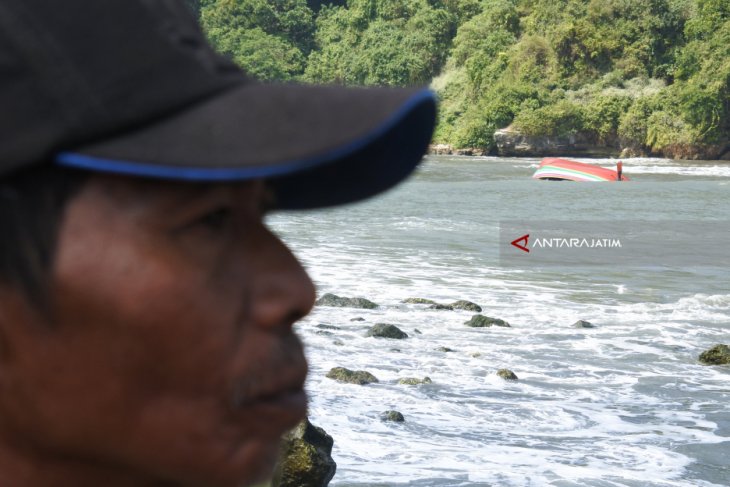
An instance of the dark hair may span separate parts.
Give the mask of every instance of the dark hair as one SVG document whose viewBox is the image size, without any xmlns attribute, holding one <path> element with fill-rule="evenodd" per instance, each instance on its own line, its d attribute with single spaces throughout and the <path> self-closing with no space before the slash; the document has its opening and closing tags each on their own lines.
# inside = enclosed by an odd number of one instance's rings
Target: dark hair
<svg viewBox="0 0 730 487">
<path fill-rule="evenodd" d="M 14 286 L 23 291 L 32 304 L 46 308 L 48 301 L 48 281 L 54 258 L 58 234 L 66 205 L 70 199 L 81 187 L 86 178 L 86 172 L 45 164 L 0 178 L 0 282 Z"/>
</svg>

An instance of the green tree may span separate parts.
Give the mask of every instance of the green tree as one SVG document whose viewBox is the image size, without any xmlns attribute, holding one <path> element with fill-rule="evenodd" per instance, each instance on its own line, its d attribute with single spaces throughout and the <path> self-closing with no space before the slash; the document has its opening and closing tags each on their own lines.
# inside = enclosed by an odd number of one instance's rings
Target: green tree
<svg viewBox="0 0 730 487">
<path fill-rule="evenodd" d="M 730 7 L 725 0 L 696 0 L 696 13 L 686 22 L 685 33 L 688 43 L 678 52 L 674 71 L 675 83 L 668 88 L 664 110 L 661 117 L 657 115 L 649 128 L 648 141 L 652 149 L 659 150 L 677 140 L 686 145 L 722 143 L 730 139 Z M 674 122 L 663 127 L 659 121 L 664 121 L 673 116 Z"/>
<path fill-rule="evenodd" d="M 305 65 L 305 58 L 300 50 L 278 37 L 269 34 L 258 27 L 246 29 L 238 29 L 227 32 L 227 35 L 219 38 L 218 47 L 224 52 L 229 53 L 232 59 L 248 73 L 258 79 L 265 80 L 289 80 L 303 72 Z"/>
<path fill-rule="evenodd" d="M 484 11 L 476 15 L 460 26 L 454 39 L 450 59 L 450 65 L 457 68 L 465 65 L 471 84 L 471 93 L 474 95 L 480 92 L 483 84 L 492 82 L 503 72 L 507 65 L 505 54 L 509 47 L 516 42 L 519 29 L 519 19 L 514 2 L 507 0 L 492 0 L 482 4 Z"/>
<path fill-rule="evenodd" d="M 323 7 L 317 20 L 316 50 L 309 57 L 304 79 L 315 82 L 334 82 L 354 84 L 403 86 L 429 83 L 445 61 L 456 20 L 447 9 L 434 7 L 425 0 L 396 1 L 392 0 L 351 0 L 346 7 Z"/>
<path fill-rule="evenodd" d="M 267 80 L 275 79 L 284 80 L 295 78 L 303 73 L 305 66 L 305 58 L 313 46 L 314 24 L 313 12 L 304 0 L 203 0 L 201 11 L 201 22 L 214 46 L 253 74 Z"/>
<path fill-rule="evenodd" d="M 584 129 L 584 121 L 585 111 L 581 105 L 565 99 L 552 104 L 533 109 L 530 108 L 520 111 L 514 119 L 514 124 L 522 133 L 535 136 L 550 136 L 574 134 L 580 132 Z"/>
<path fill-rule="evenodd" d="M 451 13 L 455 17 L 457 25 L 460 25 L 479 13 L 483 10 L 482 0 L 442 0 L 439 2 L 433 1 L 432 4 L 441 6 Z"/>
<path fill-rule="evenodd" d="M 431 82 L 441 101 L 436 141 L 491 149 L 495 130 L 511 124 L 533 135 L 562 135 L 580 132 L 608 145 L 619 142 L 637 150 L 654 152 L 682 148 L 722 146 L 730 139 L 730 2 L 724 0 L 234 0 L 185 0 L 194 11 L 198 9 L 205 31 L 218 48 L 258 78 L 373 85 L 417 85 Z M 690 150 L 669 153 L 691 154 Z"/>
<path fill-rule="evenodd" d="M 648 122 L 651 115 L 656 110 L 657 102 L 651 97 L 642 97 L 633 101 L 630 107 L 621 115 L 618 128 L 617 133 L 624 146 L 631 148 L 637 151 L 642 152 L 650 148 L 648 138 Z"/>
<path fill-rule="evenodd" d="M 519 19 L 515 4 L 508 0 L 493 0 L 485 4 L 488 8 L 480 14 L 474 16 L 459 27 L 453 42 L 453 48 L 451 52 L 451 60 L 456 67 L 463 66 L 471 58 L 491 58 L 516 41 L 519 30 Z"/>
<path fill-rule="evenodd" d="M 585 107 L 583 111 L 583 123 L 582 129 L 595 137 L 597 142 L 611 145 L 615 143 L 618 138 L 618 131 L 622 116 L 627 112 L 634 102 L 631 97 L 624 95 L 610 95 L 608 96 L 596 96 Z"/>
</svg>

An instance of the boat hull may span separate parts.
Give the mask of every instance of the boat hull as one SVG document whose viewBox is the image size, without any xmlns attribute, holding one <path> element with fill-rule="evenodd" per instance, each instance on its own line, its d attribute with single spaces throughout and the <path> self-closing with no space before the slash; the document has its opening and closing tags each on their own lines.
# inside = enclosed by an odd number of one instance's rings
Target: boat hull
<svg viewBox="0 0 730 487">
<path fill-rule="evenodd" d="M 616 170 L 571 160 L 556 158 L 544 158 L 533 176 L 534 179 L 551 180 L 588 181 L 618 181 L 618 173 Z M 621 180 L 627 182 L 628 178 L 622 174 Z"/>
</svg>

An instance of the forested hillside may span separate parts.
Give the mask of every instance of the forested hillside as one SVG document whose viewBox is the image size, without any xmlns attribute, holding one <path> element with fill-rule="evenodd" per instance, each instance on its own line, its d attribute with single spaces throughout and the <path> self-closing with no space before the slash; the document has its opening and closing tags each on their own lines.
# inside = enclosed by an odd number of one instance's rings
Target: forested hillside
<svg viewBox="0 0 730 487">
<path fill-rule="evenodd" d="M 436 142 L 492 150 L 494 130 L 509 126 L 526 135 L 556 135 L 579 134 L 603 145 L 677 157 L 718 157 L 730 138 L 730 0 L 344 0 L 338 1 L 286 0 L 189 0 L 213 44 L 254 75 L 262 79 L 372 85 L 408 85 L 431 84 L 442 100 Z"/>
</svg>

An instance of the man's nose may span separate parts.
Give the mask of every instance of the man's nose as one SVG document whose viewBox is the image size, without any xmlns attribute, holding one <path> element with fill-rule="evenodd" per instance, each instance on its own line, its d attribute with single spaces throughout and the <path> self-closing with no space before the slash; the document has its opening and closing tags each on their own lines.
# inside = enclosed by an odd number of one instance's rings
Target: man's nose
<svg viewBox="0 0 730 487">
<path fill-rule="evenodd" d="M 314 284 L 300 263 L 285 244 L 269 230 L 264 227 L 260 236 L 257 240 L 254 262 L 254 277 L 251 304 L 252 317 L 258 326 L 274 329 L 279 328 L 288 330 L 295 322 L 309 313 L 313 307 L 316 296 Z"/>
</svg>

